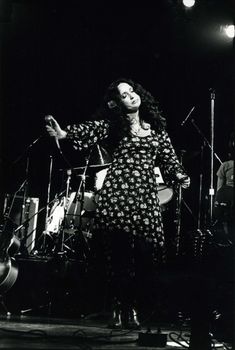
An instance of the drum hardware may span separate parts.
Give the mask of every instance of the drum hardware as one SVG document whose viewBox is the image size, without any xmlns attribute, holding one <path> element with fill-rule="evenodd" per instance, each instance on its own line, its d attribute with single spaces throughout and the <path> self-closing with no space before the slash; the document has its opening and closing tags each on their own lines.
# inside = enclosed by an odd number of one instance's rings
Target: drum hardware
<svg viewBox="0 0 235 350">
<path fill-rule="evenodd" d="M 67 241 L 72 241 L 72 243 L 69 247 L 69 251 L 77 253 L 78 257 L 84 259 L 89 253 L 89 247 L 88 240 L 91 236 L 94 216 L 94 212 L 96 207 L 96 202 L 95 191 L 86 191 L 86 181 L 89 176 L 86 172 L 90 169 L 102 169 L 106 168 L 110 165 L 111 158 L 106 150 L 100 145 L 96 144 L 85 159 L 85 166 L 71 169 L 76 174 L 76 170 L 82 170 L 82 173 L 78 175 L 80 178 L 80 182 L 77 191 L 70 194 L 68 193 L 69 187 L 67 182 L 66 198 L 65 200 L 66 204 L 63 222 L 62 225 L 61 246 L 60 253 L 66 246 Z"/>
<path fill-rule="evenodd" d="M 77 191 L 73 195 L 68 203 L 67 210 L 65 217 L 69 228 L 75 229 L 74 234 L 72 234 L 73 244 L 74 245 L 73 250 L 78 255 L 79 259 L 84 259 L 87 255 L 88 245 L 86 244 L 86 240 L 83 234 L 83 216 L 87 210 L 91 209 L 87 205 L 87 195 L 91 194 L 91 198 L 92 193 L 86 191 L 86 184 L 87 172 L 92 150 L 91 150 L 89 155 L 86 159 L 86 164 L 80 177 L 80 183 Z"/>
<path fill-rule="evenodd" d="M 88 155 L 89 160 L 88 165 L 86 162 L 84 166 L 74 167 L 72 167 L 73 172 L 76 174 L 77 171 L 82 170 L 84 171 L 86 168 L 86 174 L 88 170 L 101 170 L 106 168 L 110 166 L 112 162 L 111 156 L 109 154 L 105 148 L 98 144 L 95 144 L 93 148 L 91 150 L 89 156 Z M 58 170 L 62 171 L 65 169 L 60 169 Z"/>
<path fill-rule="evenodd" d="M 18 163 L 22 159 L 26 156 L 25 174 L 25 178 L 20 186 L 13 195 L 8 214 L 7 215 L 10 219 L 12 209 L 16 199 L 17 195 L 21 193 L 22 195 L 22 200 L 20 212 L 20 220 L 18 224 L 19 226 L 15 232 L 20 240 L 20 244 L 19 253 L 25 255 L 29 254 L 27 245 L 27 240 L 31 235 L 35 234 L 35 229 L 28 233 L 29 225 L 30 220 L 37 215 L 37 212 L 29 217 L 29 213 L 28 211 L 29 207 L 28 185 L 29 172 L 30 158 L 30 152 L 32 148 L 44 135 L 41 135 L 33 141 L 26 147 L 24 151 L 13 163 L 14 164 Z M 6 215 L 5 210 L 7 208 L 4 208 L 4 216 Z M 27 219 L 24 218 L 27 217 Z"/>
<path fill-rule="evenodd" d="M 49 173 L 48 178 L 47 193 L 46 208 L 45 221 L 45 225 L 43 239 L 43 243 L 42 250 L 45 251 L 46 245 L 46 237 L 45 232 L 47 232 L 47 226 L 49 213 L 50 207 L 49 209 L 50 198 L 51 186 L 52 174 L 53 162 L 53 158 L 51 154 L 49 156 Z"/>
<path fill-rule="evenodd" d="M 66 190 L 66 192 L 64 200 L 64 214 L 66 217 L 67 208 L 67 204 L 68 200 L 69 192 L 71 177 L 72 172 L 71 169 L 68 169 L 67 172 Z M 62 226 L 61 235 L 61 248 L 60 252 L 64 252 L 64 231 Z M 64 221 L 63 219 L 62 224 L 63 226 Z"/>
<path fill-rule="evenodd" d="M 87 250 L 86 238 L 91 236 L 91 232 L 92 230 L 94 213 L 96 206 L 96 196 L 94 191 L 86 191 L 86 181 L 89 175 L 87 175 L 87 171 L 92 169 L 99 170 L 107 168 L 111 163 L 111 158 L 106 150 L 100 145 L 96 144 L 90 151 L 89 155 L 85 159 L 85 166 L 77 167 L 70 169 L 74 174 L 80 178 L 80 182 L 77 191 L 69 194 L 69 184 L 67 179 L 66 197 L 64 199 L 64 204 L 56 206 L 54 214 L 52 212 L 49 218 L 52 220 L 46 230 L 50 235 L 50 231 L 52 228 L 51 237 L 56 239 L 60 238 L 59 251 L 58 248 L 58 243 L 56 243 L 56 247 L 53 248 L 53 252 L 61 253 L 65 250 L 75 251 L 79 253 L 83 251 L 82 247 Z M 68 248 L 65 243 L 68 241 L 72 242 Z M 76 174 L 77 170 L 82 170 L 82 174 Z M 55 218 L 56 214 L 58 214 L 58 218 Z M 61 211 L 61 207 L 64 209 L 64 211 Z M 53 219 L 57 219 L 57 222 Z"/>
<path fill-rule="evenodd" d="M 86 165 L 83 169 L 83 173 L 79 175 L 80 181 L 77 191 L 70 193 L 70 184 L 72 172 L 73 169 L 66 169 L 67 177 L 65 195 L 61 198 L 56 198 L 46 221 L 46 228 L 44 232 L 44 236 L 49 249 L 48 253 L 61 255 L 74 254 L 79 254 L 79 246 L 76 242 L 80 240 L 79 236 L 83 235 L 84 224 L 83 221 L 87 217 L 86 213 L 89 211 L 94 210 L 94 203 L 90 203 L 94 196 L 92 191 L 88 192 L 86 190 L 86 180 L 88 176 L 86 174 L 88 167 L 90 155 L 86 158 Z M 78 248 L 78 251 L 75 249 Z"/>
<path fill-rule="evenodd" d="M 111 165 L 111 163 L 106 163 L 108 164 L 100 165 L 89 165 L 88 169 L 90 169 L 101 170 L 106 168 L 110 166 L 108 165 Z M 83 166 L 79 167 L 75 167 L 74 166 L 73 171 L 80 170 L 84 170 L 85 167 Z"/>
</svg>

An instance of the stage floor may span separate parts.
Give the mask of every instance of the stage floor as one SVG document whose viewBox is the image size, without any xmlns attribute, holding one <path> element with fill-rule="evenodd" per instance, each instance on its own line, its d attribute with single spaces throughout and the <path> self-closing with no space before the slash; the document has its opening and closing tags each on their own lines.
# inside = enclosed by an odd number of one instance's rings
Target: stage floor
<svg viewBox="0 0 235 350">
<path fill-rule="evenodd" d="M 132 349 L 136 347 L 141 350 L 146 349 L 146 345 L 141 345 L 138 343 L 139 333 L 146 333 L 146 329 L 136 331 L 124 330 L 112 330 L 108 329 L 104 320 L 96 319 L 94 315 L 93 319 L 66 319 L 39 317 L 22 316 L 20 317 L 2 317 L 0 323 L 0 336 L 1 338 L 0 349 L 88 349 Z M 165 325 L 161 328 L 162 334 L 167 335 L 167 340 L 166 349 L 178 349 L 184 347 L 174 342 L 169 338 L 174 337 L 178 342 L 185 338 L 183 345 L 187 346 L 187 341 L 189 341 L 190 332 L 188 328 L 177 329 L 174 325 Z M 159 326 L 157 324 L 151 328 L 152 334 L 156 334 Z M 158 348 L 156 344 L 153 346 L 148 346 L 149 350 Z"/>
<path fill-rule="evenodd" d="M 214 283 L 213 270 L 210 266 L 207 273 L 202 273 L 205 269 L 205 264 L 185 270 L 181 266 L 167 269 L 163 271 L 159 278 L 162 294 L 157 303 L 159 307 L 151 310 L 152 314 L 142 324 L 141 330 L 112 330 L 107 327 L 110 316 L 110 309 L 106 307 L 105 289 L 99 275 L 93 274 L 87 276 L 83 264 L 74 261 L 34 258 L 18 258 L 19 275 L 15 283 L 3 297 L 0 306 L 0 349 L 80 349 L 84 350 L 97 349 L 107 349 L 126 350 L 136 348 L 141 350 L 146 349 L 187 349 L 192 336 L 191 321 L 188 315 L 188 311 L 195 302 L 200 308 L 199 312 L 194 308 L 197 315 L 196 322 L 199 329 L 204 323 L 205 314 L 203 308 L 207 305 L 207 301 L 215 300 L 214 310 L 218 319 L 212 326 L 212 340 L 213 348 L 224 350 L 232 349 L 233 328 L 232 327 L 233 315 L 231 308 L 233 297 L 232 288 L 233 280 L 225 274 L 225 268 L 220 275 L 219 283 Z M 159 346 L 159 328 L 167 343 L 163 346 Z M 142 340 L 150 330 L 150 334 L 143 344 Z M 205 350 L 201 347 L 197 348 L 193 347 L 192 350 Z M 179 318 L 181 310 L 183 318 Z M 206 284 L 208 288 L 201 288 Z M 200 330 L 197 335 L 200 339 Z"/>
<path fill-rule="evenodd" d="M 20 316 L 2 315 L 0 319 L 0 349 L 32 349 L 62 349 L 71 350 L 76 349 L 86 350 L 99 349 L 126 350 L 136 348 L 140 350 L 147 349 L 152 350 L 163 349 L 184 349 L 189 347 L 190 337 L 190 327 L 185 324 L 178 325 L 174 324 L 158 324 L 156 323 L 151 326 L 150 332 L 149 344 L 140 343 L 149 329 L 143 326 L 140 330 L 112 330 L 107 327 L 107 322 L 106 315 L 96 314 L 81 319 L 55 318 L 51 318 L 44 316 Z M 233 349 L 231 344 L 219 341 L 213 338 L 214 349 Z M 166 344 L 161 344 L 162 339 L 156 338 L 158 336 L 159 326 L 161 329 L 161 335 L 165 336 Z M 202 349 L 192 349 L 196 350 Z"/>
</svg>

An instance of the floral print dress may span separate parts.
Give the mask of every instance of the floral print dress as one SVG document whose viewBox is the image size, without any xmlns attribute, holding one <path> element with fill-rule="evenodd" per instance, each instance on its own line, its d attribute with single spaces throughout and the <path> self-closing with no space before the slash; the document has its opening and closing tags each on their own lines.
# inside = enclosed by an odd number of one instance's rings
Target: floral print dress
<svg viewBox="0 0 235 350">
<path fill-rule="evenodd" d="M 109 167 L 102 187 L 99 194 L 96 210 L 96 227 L 106 232 L 111 232 L 120 231 L 125 232 L 131 237 L 140 237 L 153 246 L 153 259 L 157 260 L 164 250 L 164 237 L 161 210 L 157 193 L 157 184 L 156 175 L 154 171 L 157 161 L 161 170 L 170 178 L 175 179 L 177 173 L 185 174 L 184 170 L 178 160 L 170 140 L 166 131 L 157 132 L 152 129 L 150 135 L 142 137 L 127 135 L 122 139 L 112 153 L 112 163 Z M 71 125 L 66 128 L 67 134 L 67 138 L 73 142 L 73 146 L 79 150 L 84 150 L 109 137 L 110 126 L 108 121 L 100 120 L 102 121 L 91 121 L 75 125 Z"/>
</svg>

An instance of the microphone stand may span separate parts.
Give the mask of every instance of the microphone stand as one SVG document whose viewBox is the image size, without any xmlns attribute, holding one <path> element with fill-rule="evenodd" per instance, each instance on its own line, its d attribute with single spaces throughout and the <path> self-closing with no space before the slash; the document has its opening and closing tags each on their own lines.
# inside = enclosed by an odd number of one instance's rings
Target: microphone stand
<svg viewBox="0 0 235 350">
<path fill-rule="evenodd" d="M 46 207 L 46 211 L 44 225 L 43 237 L 42 250 L 44 253 L 46 250 L 46 239 L 48 220 L 50 208 L 50 203 L 51 185 L 52 176 L 53 164 L 53 157 L 51 153 L 49 156 L 49 170 L 48 179 L 47 192 Z"/>
<path fill-rule="evenodd" d="M 191 122 L 194 127 L 203 139 L 204 143 L 208 146 L 211 152 L 210 153 L 210 179 L 211 182 L 210 185 L 209 193 L 210 197 L 210 221 L 212 221 L 213 198 L 214 194 L 213 182 L 214 162 L 214 157 L 218 160 L 221 165 L 223 163 L 214 150 L 214 99 L 212 99 L 212 103 L 211 128 L 211 145 L 210 143 L 200 129 L 193 119 L 191 119 Z"/>
<path fill-rule="evenodd" d="M 15 164 L 21 160 L 25 155 L 26 153 L 26 160 L 25 177 L 24 181 L 22 183 L 19 188 L 15 193 L 13 196 L 12 203 L 10 204 L 10 208 L 12 208 L 17 193 L 21 191 L 23 188 L 23 197 L 20 215 L 20 225 L 19 234 L 21 243 L 20 246 L 20 253 L 23 254 L 27 254 L 28 256 L 27 246 L 26 248 L 27 235 L 27 231 L 29 220 L 25 220 L 26 211 L 26 203 L 28 195 L 28 184 L 29 170 L 30 156 L 29 156 L 31 148 L 44 136 L 40 135 L 39 137 L 35 139 L 32 143 L 27 146 L 25 150 L 13 163 L 14 164 Z M 23 232 L 22 234 L 22 230 L 23 228 Z M 9 214 L 10 216 L 10 211 Z"/>
<path fill-rule="evenodd" d="M 204 241 L 204 237 L 205 238 L 202 232 L 201 221 L 201 215 L 202 197 L 203 177 L 203 166 L 204 152 L 205 142 L 202 143 L 200 154 L 200 167 L 199 184 L 199 188 L 198 207 L 197 226 L 196 233 L 194 236 L 194 257 L 197 257 L 201 255 Z"/>
<path fill-rule="evenodd" d="M 210 332 L 210 321 L 212 316 L 212 312 L 210 303 L 209 296 L 210 287 L 208 283 L 208 278 L 207 274 L 203 275 L 203 279 L 197 279 L 195 285 L 195 290 L 200 284 L 200 287 L 195 295 L 196 295 L 196 299 L 194 301 L 191 313 L 191 332 L 189 345 L 192 350 L 200 348 L 206 349 L 210 348 L 211 341 Z M 193 119 L 191 121 L 194 126 L 199 133 L 203 138 L 205 143 L 209 146 L 210 150 L 210 187 L 209 191 L 210 201 L 210 212 L 209 210 L 210 218 L 210 225 L 212 225 L 212 214 L 213 204 L 214 188 L 213 184 L 214 174 L 214 155 L 219 161 L 221 165 L 221 161 L 214 151 L 214 114 L 215 96 L 215 92 L 210 88 L 211 94 L 211 119 L 210 130 L 211 142 L 210 144 L 195 123 Z M 200 225 L 201 223 L 199 214 L 198 221 L 198 231 L 200 239 L 200 254 L 202 254 L 202 250 L 205 239 L 205 235 L 203 235 L 200 229 Z M 202 178 L 200 174 L 200 184 L 199 207 L 199 211 L 200 213 L 201 195 L 201 186 Z M 208 236 L 212 236 L 211 232 L 207 228 L 206 232 Z M 202 147 L 201 158 L 202 160 L 203 148 L 204 144 Z M 201 301 L 198 303 L 199 299 Z M 200 274 L 201 276 L 201 269 Z"/>
<path fill-rule="evenodd" d="M 20 245 L 20 254 L 27 255 L 28 255 L 28 252 L 26 246 L 27 234 L 27 230 L 29 226 L 29 222 L 27 221 L 23 226 L 22 224 L 25 219 L 26 215 L 26 200 L 28 197 L 28 184 L 29 164 L 29 155 L 27 152 L 26 164 L 25 179 L 23 189 L 23 197 L 21 210 L 20 219 L 20 225 L 22 225 L 23 232 L 23 234 L 21 230 L 19 231 L 20 235 L 21 244 Z"/>
<path fill-rule="evenodd" d="M 222 163 L 222 162 L 220 158 L 218 156 L 214 151 L 214 146 L 213 144 L 213 149 L 211 145 L 205 136 L 201 131 L 200 129 L 195 122 L 195 120 L 193 119 L 191 119 L 191 122 L 194 127 L 202 137 L 205 142 L 210 149 L 212 153 L 219 162 L 221 165 Z"/>
<path fill-rule="evenodd" d="M 210 225 L 212 224 L 213 208 L 213 200 L 215 192 L 214 189 L 214 182 L 213 184 L 214 178 L 214 155 L 213 157 L 214 151 L 214 115 L 215 97 L 215 93 L 211 88 L 211 95 L 210 93 L 211 103 L 211 127 L 210 131 L 211 135 L 211 145 L 210 150 L 211 148 L 211 152 L 210 167 L 211 165 L 210 172 L 211 170 L 210 177 L 210 187 L 209 191 L 210 201 L 210 212 L 209 210 L 210 218 Z"/>
<path fill-rule="evenodd" d="M 177 200 L 176 212 L 177 220 L 176 237 L 176 255 L 179 255 L 180 245 L 180 240 L 181 222 L 181 218 L 182 200 L 182 190 L 181 186 L 179 186 L 177 196 L 178 197 Z M 180 157 L 180 164 L 182 164 L 183 160 L 183 156 L 186 151 L 185 150 L 181 150 Z"/>
</svg>

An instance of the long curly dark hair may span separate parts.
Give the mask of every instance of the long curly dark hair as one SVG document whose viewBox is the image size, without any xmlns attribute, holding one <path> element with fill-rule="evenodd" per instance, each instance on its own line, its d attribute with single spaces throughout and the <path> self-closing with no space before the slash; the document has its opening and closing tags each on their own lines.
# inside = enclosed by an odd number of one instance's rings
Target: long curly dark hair
<svg viewBox="0 0 235 350">
<path fill-rule="evenodd" d="M 111 128 L 110 132 L 110 136 L 114 141 L 114 139 L 119 140 L 124 136 L 130 134 L 130 123 L 129 119 L 124 111 L 122 103 L 120 101 L 119 92 L 117 87 L 121 83 L 127 83 L 132 86 L 134 91 L 140 96 L 141 100 L 141 104 L 139 110 L 140 122 L 146 122 L 150 124 L 152 129 L 156 130 L 157 132 L 163 130 L 166 126 L 166 121 L 161 112 L 159 108 L 159 104 L 157 100 L 153 97 L 151 93 L 144 89 L 142 85 L 133 81 L 132 79 L 124 78 L 119 78 L 113 82 L 109 85 L 105 94 L 102 102 L 100 106 L 96 112 L 93 116 L 93 119 L 105 119 L 110 121 Z M 111 101 L 115 101 L 115 106 L 111 108 L 108 104 Z"/>
</svg>

